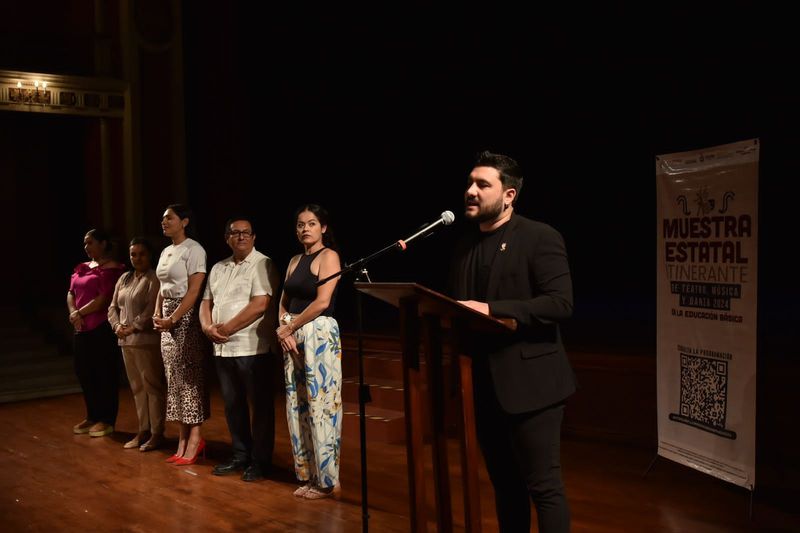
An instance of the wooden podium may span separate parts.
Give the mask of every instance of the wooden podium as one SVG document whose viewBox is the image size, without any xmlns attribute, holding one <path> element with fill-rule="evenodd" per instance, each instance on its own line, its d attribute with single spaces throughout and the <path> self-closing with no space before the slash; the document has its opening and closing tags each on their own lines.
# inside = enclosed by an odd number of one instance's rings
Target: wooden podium
<svg viewBox="0 0 800 533">
<path fill-rule="evenodd" d="M 424 422 L 421 390 L 423 378 L 420 369 L 420 340 L 427 360 L 425 379 L 427 383 L 432 433 L 432 448 L 437 530 L 445 532 L 452 532 L 452 516 L 448 470 L 444 401 L 444 383 L 442 367 L 442 325 L 450 325 L 454 335 L 453 355 L 459 369 L 461 410 L 458 427 L 461 450 L 461 466 L 464 488 L 465 531 L 476 532 L 481 530 L 478 476 L 479 453 L 475 427 L 471 355 L 462 341 L 467 331 L 490 335 L 508 335 L 517 328 L 514 320 L 500 320 L 479 313 L 446 296 L 415 283 L 366 283 L 356 282 L 356 289 L 399 308 L 402 353 L 411 532 L 423 532 L 427 530 L 423 452 Z"/>
</svg>

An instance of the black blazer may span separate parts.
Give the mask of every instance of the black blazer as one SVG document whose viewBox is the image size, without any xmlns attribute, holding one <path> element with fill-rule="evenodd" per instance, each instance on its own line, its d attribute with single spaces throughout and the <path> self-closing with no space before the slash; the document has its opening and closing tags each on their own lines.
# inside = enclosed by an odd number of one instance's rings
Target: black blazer
<svg viewBox="0 0 800 533">
<path fill-rule="evenodd" d="M 513 414 L 536 410 L 562 401 L 575 391 L 575 379 L 561 340 L 558 323 L 572 315 L 572 285 L 563 237 L 551 226 L 514 214 L 509 221 L 489 275 L 487 297 L 491 316 L 513 318 L 519 323 L 518 331 L 514 335 L 475 342 L 483 353 L 474 355 L 487 356 L 493 385 L 499 402 L 506 412 Z M 471 282 L 467 277 L 467 257 L 474 240 L 466 235 L 456 246 L 450 279 L 452 296 L 460 300 L 468 299 Z"/>
</svg>

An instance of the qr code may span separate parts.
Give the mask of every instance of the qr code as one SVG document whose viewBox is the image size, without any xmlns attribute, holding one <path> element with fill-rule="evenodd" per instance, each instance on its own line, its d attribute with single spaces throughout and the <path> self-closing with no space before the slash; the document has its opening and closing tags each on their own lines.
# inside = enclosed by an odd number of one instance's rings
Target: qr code
<svg viewBox="0 0 800 533">
<path fill-rule="evenodd" d="M 725 427 L 726 417 L 728 374 L 728 362 L 720 360 L 681 354 L 680 414 L 684 417 L 708 426 L 721 429 Z"/>
</svg>

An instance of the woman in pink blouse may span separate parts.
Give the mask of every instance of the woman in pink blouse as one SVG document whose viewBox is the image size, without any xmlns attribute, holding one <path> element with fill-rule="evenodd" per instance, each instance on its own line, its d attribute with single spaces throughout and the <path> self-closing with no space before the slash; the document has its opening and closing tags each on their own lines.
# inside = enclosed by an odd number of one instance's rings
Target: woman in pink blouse
<svg viewBox="0 0 800 533">
<path fill-rule="evenodd" d="M 122 351 L 128 378 L 134 398 L 138 420 L 138 431 L 134 438 L 123 445 L 125 449 L 137 448 L 141 451 L 148 451 L 159 447 L 163 438 L 165 414 L 166 383 L 160 347 L 160 334 L 153 329 L 152 319 L 160 284 L 155 272 L 151 266 L 153 251 L 152 245 L 144 238 L 134 238 L 130 243 L 129 249 L 130 259 L 133 270 L 123 275 L 117 283 L 108 313 L 108 318 Z"/>
<path fill-rule="evenodd" d="M 89 433 L 92 437 L 102 437 L 113 432 L 118 410 L 118 364 L 119 352 L 107 318 L 107 311 L 116 282 L 124 271 L 124 266 L 113 259 L 111 255 L 112 244 L 108 235 L 100 229 L 92 229 L 84 236 L 84 249 L 91 260 L 77 265 L 73 272 L 67 297 L 69 319 L 75 330 L 74 341 L 75 370 L 83 391 L 86 408 L 86 418 L 72 428 L 75 434 Z"/>
</svg>

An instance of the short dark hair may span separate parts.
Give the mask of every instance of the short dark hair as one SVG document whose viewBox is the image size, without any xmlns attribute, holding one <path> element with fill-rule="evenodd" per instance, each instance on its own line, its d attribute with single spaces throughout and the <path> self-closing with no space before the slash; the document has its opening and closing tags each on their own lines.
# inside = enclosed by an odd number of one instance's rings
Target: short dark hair
<svg viewBox="0 0 800 533">
<path fill-rule="evenodd" d="M 508 156 L 501 154 L 497 154 L 487 151 L 483 151 L 477 155 L 474 167 L 481 166 L 495 168 L 500 174 L 500 179 L 504 190 L 511 188 L 516 189 L 516 194 L 513 203 L 515 203 L 519 197 L 523 184 L 523 179 L 521 167 L 515 160 Z"/>
<path fill-rule="evenodd" d="M 174 211 L 177 216 L 181 219 L 190 219 L 187 225 L 184 229 L 186 236 L 190 238 L 195 238 L 196 234 L 196 226 L 192 209 L 188 205 L 177 203 L 168 205 L 166 209 L 170 209 Z"/>
<path fill-rule="evenodd" d="M 337 250 L 337 246 L 330 223 L 329 224 L 330 217 L 326 209 L 317 204 L 304 204 L 295 211 L 294 219 L 295 223 L 302 212 L 308 211 L 314 214 L 319 221 L 321 225 L 327 227 L 326 231 L 322 236 L 322 241 L 325 246 L 334 250 Z"/>
<path fill-rule="evenodd" d="M 228 235 L 230 231 L 230 225 L 236 221 L 245 221 L 250 224 L 253 235 L 256 235 L 255 225 L 250 217 L 243 215 L 239 216 L 233 216 L 228 219 L 225 224 L 225 235 Z"/>
</svg>

